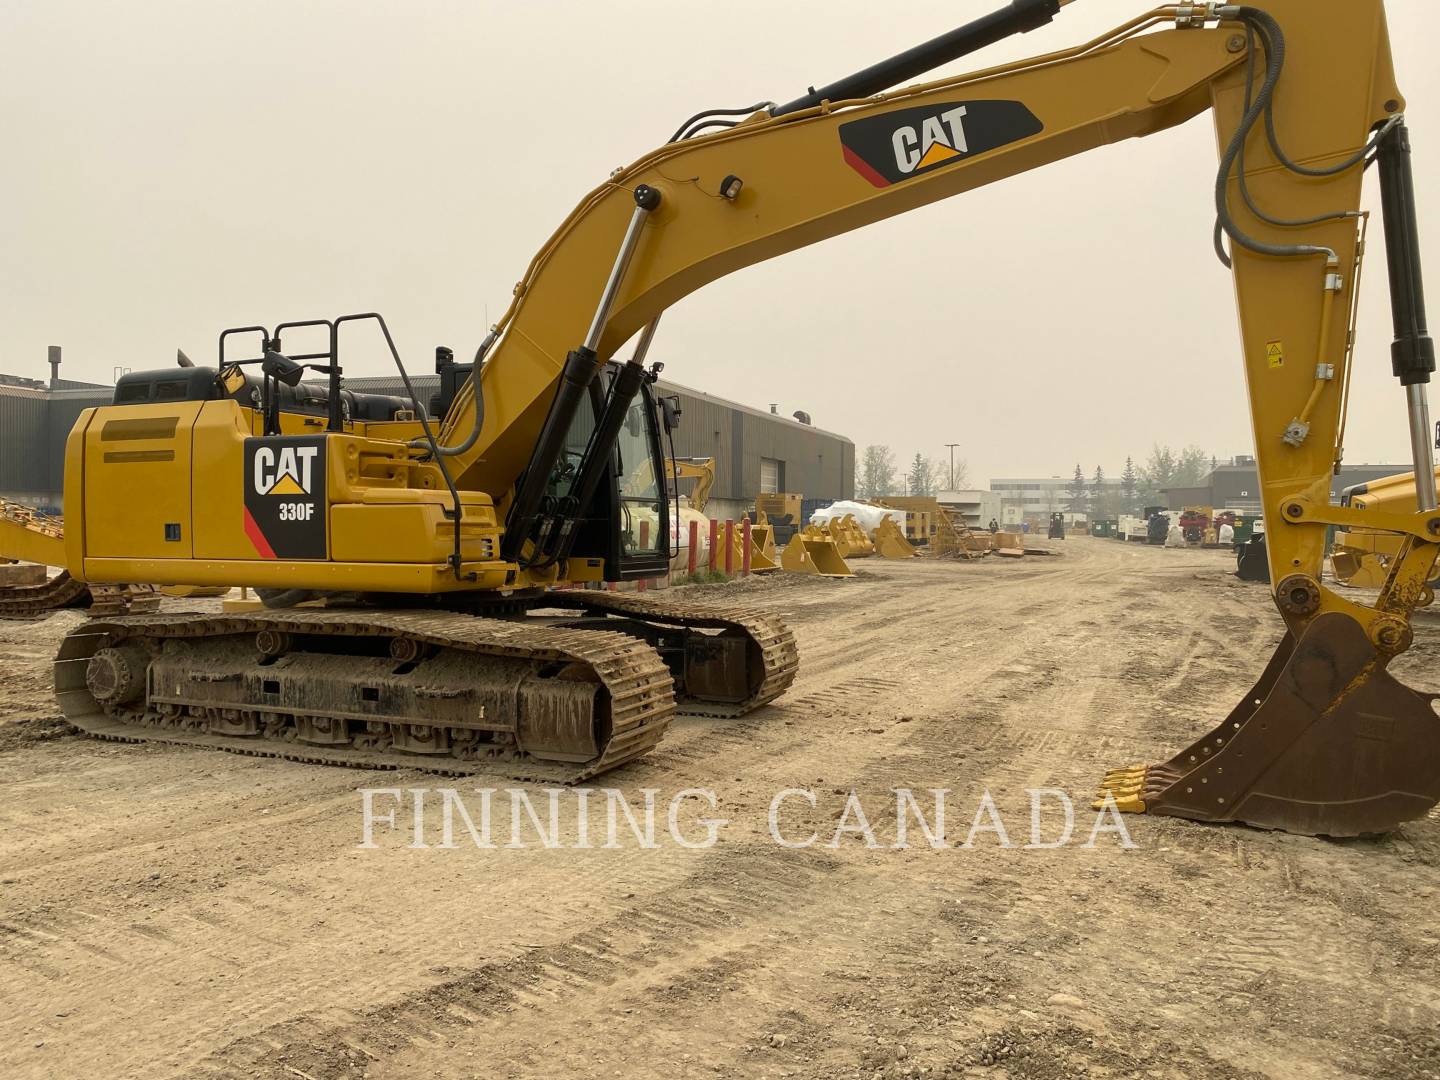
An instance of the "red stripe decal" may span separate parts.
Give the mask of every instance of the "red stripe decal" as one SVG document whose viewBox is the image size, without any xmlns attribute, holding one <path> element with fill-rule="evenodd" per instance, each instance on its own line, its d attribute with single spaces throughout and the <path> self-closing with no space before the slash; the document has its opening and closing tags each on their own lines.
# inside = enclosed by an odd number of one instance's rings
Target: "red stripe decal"
<svg viewBox="0 0 1440 1080">
<path fill-rule="evenodd" d="M 881 188 L 890 186 L 890 182 L 880 175 L 876 170 L 857 155 L 848 147 L 842 146 L 845 161 L 874 186 Z"/>
<path fill-rule="evenodd" d="M 262 557 L 268 559 L 275 559 L 276 555 L 273 549 L 250 512 L 248 508 L 244 508 L 244 529 L 253 546 Z"/>
</svg>

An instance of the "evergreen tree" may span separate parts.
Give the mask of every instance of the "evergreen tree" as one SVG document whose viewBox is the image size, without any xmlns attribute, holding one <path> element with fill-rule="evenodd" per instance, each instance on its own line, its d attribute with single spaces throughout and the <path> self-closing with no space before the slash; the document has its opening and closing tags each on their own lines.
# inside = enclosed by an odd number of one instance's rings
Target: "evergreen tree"
<svg viewBox="0 0 1440 1080">
<path fill-rule="evenodd" d="M 1137 501 L 1139 478 L 1132 456 L 1127 456 L 1125 468 L 1121 478 L 1121 512 L 1128 515 L 1135 514 L 1137 510 Z"/>
<path fill-rule="evenodd" d="M 1081 467 L 1077 462 L 1074 475 L 1067 487 L 1069 497 L 1066 509 L 1069 513 L 1083 514 L 1087 512 L 1087 484 Z"/>
<path fill-rule="evenodd" d="M 1102 466 L 1097 465 L 1090 487 L 1089 500 L 1087 510 L 1090 521 L 1114 516 L 1113 494 L 1107 485 Z"/>
<path fill-rule="evenodd" d="M 933 493 L 932 485 L 932 472 L 931 465 L 921 453 L 917 452 L 911 464 L 907 477 L 909 494 L 913 496 L 920 495 L 929 495 Z"/>
</svg>

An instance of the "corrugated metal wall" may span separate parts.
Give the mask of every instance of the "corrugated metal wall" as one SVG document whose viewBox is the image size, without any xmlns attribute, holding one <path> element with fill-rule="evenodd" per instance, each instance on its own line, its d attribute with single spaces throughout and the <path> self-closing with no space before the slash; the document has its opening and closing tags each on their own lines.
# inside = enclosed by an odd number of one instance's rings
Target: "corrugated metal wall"
<svg viewBox="0 0 1440 1080">
<path fill-rule="evenodd" d="M 682 409 L 681 427 L 675 434 L 675 454 L 681 457 L 715 457 L 717 478 L 711 497 L 748 503 L 760 489 L 760 458 L 783 462 L 784 490 L 830 501 L 854 497 L 854 444 L 843 436 L 662 381 L 656 385 L 661 393 L 679 395 Z"/>
<path fill-rule="evenodd" d="M 0 386 L 0 492 L 30 503 L 44 502 L 52 488 L 48 481 L 48 460 L 47 413 L 49 405 L 46 392 Z"/>
</svg>

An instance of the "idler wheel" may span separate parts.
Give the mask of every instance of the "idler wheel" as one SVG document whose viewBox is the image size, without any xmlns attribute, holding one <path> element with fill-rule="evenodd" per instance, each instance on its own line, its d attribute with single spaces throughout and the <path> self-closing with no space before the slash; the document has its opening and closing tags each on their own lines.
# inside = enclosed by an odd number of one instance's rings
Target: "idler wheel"
<svg viewBox="0 0 1440 1080">
<path fill-rule="evenodd" d="M 135 645 L 101 648 L 89 660 L 86 671 L 86 686 L 97 702 L 106 706 L 118 706 L 128 704 L 143 696 L 150 656 L 142 647 Z"/>
</svg>

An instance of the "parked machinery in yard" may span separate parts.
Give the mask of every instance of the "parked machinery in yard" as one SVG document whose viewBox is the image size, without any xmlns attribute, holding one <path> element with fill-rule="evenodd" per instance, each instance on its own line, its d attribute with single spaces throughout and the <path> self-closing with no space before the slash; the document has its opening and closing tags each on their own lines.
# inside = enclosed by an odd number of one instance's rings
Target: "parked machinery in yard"
<svg viewBox="0 0 1440 1080">
<path fill-rule="evenodd" d="M 803 517 L 803 496 L 798 493 L 763 493 L 756 496 L 754 502 L 757 517 L 763 513 L 773 533 L 774 543 L 783 548 L 796 533 L 802 529 L 805 523 Z"/>
</svg>

